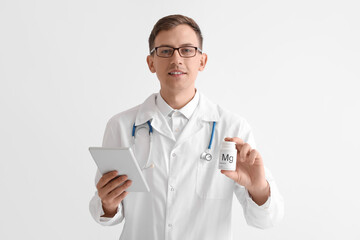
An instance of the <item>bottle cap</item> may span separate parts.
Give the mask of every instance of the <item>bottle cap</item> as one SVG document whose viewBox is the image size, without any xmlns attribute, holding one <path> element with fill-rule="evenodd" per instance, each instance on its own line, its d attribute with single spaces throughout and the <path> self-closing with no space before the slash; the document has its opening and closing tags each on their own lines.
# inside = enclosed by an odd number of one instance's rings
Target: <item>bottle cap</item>
<svg viewBox="0 0 360 240">
<path fill-rule="evenodd" d="M 221 148 L 236 148 L 236 143 L 235 142 L 227 141 L 223 141 L 222 144 Z"/>
</svg>

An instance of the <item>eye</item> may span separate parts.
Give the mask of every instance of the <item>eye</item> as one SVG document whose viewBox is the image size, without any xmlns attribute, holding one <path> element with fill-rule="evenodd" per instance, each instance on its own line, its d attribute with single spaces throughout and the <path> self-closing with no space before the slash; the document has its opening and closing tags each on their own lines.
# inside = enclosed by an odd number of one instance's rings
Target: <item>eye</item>
<svg viewBox="0 0 360 240">
<path fill-rule="evenodd" d="M 170 52 L 170 50 L 168 49 L 163 49 L 165 50 L 161 50 L 162 55 L 163 54 L 166 54 Z"/>
<path fill-rule="evenodd" d="M 195 48 L 191 47 L 183 47 L 185 48 L 181 48 L 181 53 L 186 55 L 190 55 L 194 53 Z"/>
<path fill-rule="evenodd" d="M 168 55 L 172 53 L 173 49 L 171 48 L 161 47 L 163 48 L 159 48 L 159 54 L 164 55 Z"/>
</svg>

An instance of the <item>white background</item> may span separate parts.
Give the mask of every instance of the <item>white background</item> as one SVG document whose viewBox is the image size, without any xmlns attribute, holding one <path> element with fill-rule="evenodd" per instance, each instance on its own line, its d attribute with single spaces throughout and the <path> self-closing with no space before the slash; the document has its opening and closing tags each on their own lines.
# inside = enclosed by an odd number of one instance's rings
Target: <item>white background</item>
<svg viewBox="0 0 360 240">
<path fill-rule="evenodd" d="M 286 1 L 116 1 L 72 0 L 66 1 L 0 0 L 0 143 L 1 149 L 0 172 L 0 239 L 118 239 L 123 226 L 101 227 L 89 215 L 88 203 L 95 190 L 94 181 L 95 165 L 88 151 L 88 146 L 100 146 L 106 122 L 113 115 L 143 102 L 150 94 L 159 90 L 158 79 L 148 70 L 145 59 L 148 52 L 147 40 L 154 23 L 165 15 L 180 13 L 194 18 L 202 29 L 204 37 L 204 50 L 209 56 L 208 64 L 197 80 L 197 88 L 218 104 L 246 118 L 253 127 L 259 151 L 275 177 L 285 200 L 285 218 L 277 227 L 264 231 L 247 226 L 242 214 L 241 205 L 234 201 L 233 230 L 234 239 L 349 239 L 360 239 L 359 171 L 360 127 L 359 98 L 360 62 L 360 5 L 358 1 L 322 1 L 318 0 Z"/>
</svg>

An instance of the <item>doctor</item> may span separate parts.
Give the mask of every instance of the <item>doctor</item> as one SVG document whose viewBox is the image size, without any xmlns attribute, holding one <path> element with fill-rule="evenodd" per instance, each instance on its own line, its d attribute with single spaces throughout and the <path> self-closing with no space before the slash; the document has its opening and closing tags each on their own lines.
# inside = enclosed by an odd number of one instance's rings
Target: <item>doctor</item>
<svg viewBox="0 0 360 240">
<path fill-rule="evenodd" d="M 256 150 L 252 131 L 245 119 L 223 109 L 209 100 L 194 87 L 198 72 L 204 70 L 207 60 L 207 55 L 201 51 L 203 40 L 200 29 L 193 19 L 180 15 L 171 15 L 160 19 L 155 25 L 149 37 L 149 46 L 150 54 L 147 58 L 148 67 L 152 73 L 156 73 L 161 85 L 159 93 L 153 94 L 140 105 L 116 115 L 109 120 L 105 132 L 103 142 L 103 147 L 132 147 L 141 168 L 151 190 L 149 193 L 129 193 L 125 190 L 132 184 L 126 176 L 116 177 L 116 172 L 110 172 L 102 176 L 97 172 L 95 180 L 97 191 L 90 202 L 90 211 L 94 219 L 102 225 L 109 226 L 125 221 L 120 239 L 175 240 L 181 239 L 194 240 L 204 239 L 209 240 L 232 239 L 231 224 L 231 214 L 243 215 L 249 225 L 259 228 L 268 228 L 280 221 L 283 215 L 283 203 L 282 198 L 270 173 L 265 167 L 260 153 Z M 236 171 L 224 171 L 218 169 L 218 158 L 221 141 L 235 141 L 238 153 Z M 244 213 L 232 211 L 233 193 L 242 206 Z M 211 160 L 200 157 L 204 151 L 212 156 Z"/>
</svg>

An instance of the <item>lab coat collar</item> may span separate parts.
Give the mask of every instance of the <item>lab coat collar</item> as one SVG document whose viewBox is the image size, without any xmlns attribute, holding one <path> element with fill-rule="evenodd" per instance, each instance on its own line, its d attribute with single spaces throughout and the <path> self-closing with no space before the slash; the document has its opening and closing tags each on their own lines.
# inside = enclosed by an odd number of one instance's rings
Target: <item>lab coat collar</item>
<svg viewBox="0 0 360 240">
<path fill-rule="evenodd" d="M 136 116 L 135 125 L 136 126 L 141 125 L 152 119 L 160 113 L 161 114 L 156 106 L 155 100 L 156 94 L 155 92 L 154 94 L 150 95 L 144 102 L 144 103 L 140 105 L 140 107 Z"/>
<path fill-rule="evenodd" d="M 155 99 L 157 94 L 156 92 L 148 97 L 140 107 L 136 117 L 135 124 L 136 126 L 141 125 L 145 123 L 150 120 L 157 118 L 164 118 L 162 114 L 156 105 Z M 197 112 L 197 117 L 201 120 L 209 122 L 213 122 L 213 121 L 217 122 L 219 119 L 219 113 L 218 106 L 210 101 L 207 97 L 197 90 L 197 94 L 199 94 L 199 103 L 194 112 Z"/>
<path fill-rule="evenodd" d="M 169 138 L 175 142 L 176 140 L 174 135 L 166 121 L 165 117 L 162 114 L 159 109 L 156 105 L 156 93 L 154 93 L 145 100 L 143 104 L 141 104 L 136 116 L 135 122 L 135 126 L 138 126 L 144 124 L 148 121 L 150 120 L 151 124 L 152 127 L 160 133 L 165 136 Z"/>
<path fill-rule="evenodd" d="M 209 100 L 206 96 L 201 93 L 199 93 L 199 101 L 198 112 L 197 114 L 199 119 L 209 122 L 218 122 L 220 117 L 219 116 L 219 110 L 218 106 Z"/>
</svg>

